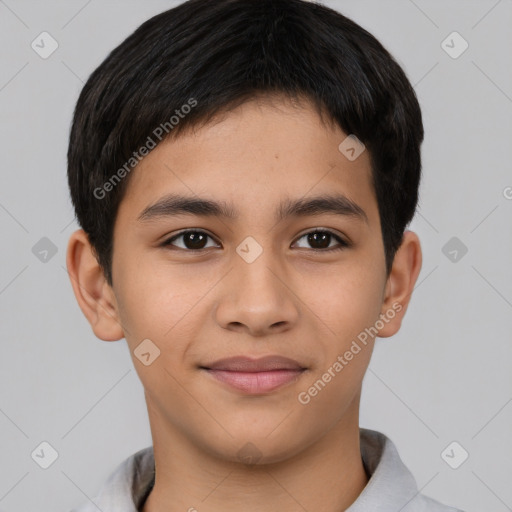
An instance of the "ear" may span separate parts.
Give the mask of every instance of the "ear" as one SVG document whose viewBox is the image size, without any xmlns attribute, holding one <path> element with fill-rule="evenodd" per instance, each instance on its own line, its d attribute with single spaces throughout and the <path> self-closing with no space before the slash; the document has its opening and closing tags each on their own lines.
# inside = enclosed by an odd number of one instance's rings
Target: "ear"
<svg viewBox="0 0 512 512">
<path fill-rule="evenodd" d="M 406 230 L 402 239 L 402 242 L 395 255 L 391 271 L 386 283 L 380 317 L 383 327 L 376 336 L 383 337 L 388 337 L 393 335 L 400 329 L 402 320 L 406 311 L 416 282 L 422 266 L 422 255 L 420 242 L 418 237 L 414 232 Z"/>
<path fill-rule="evenodd" d="M 67 250 L 66 264 L 75 296 L 80 307 L 90 324 L 95 335 L 105 341 L 117 341 L 125 336 L 120 321 L 115 296 L 112 288 L 108 283 L 94 253 L 86 233 L 81 229 L 74 232 L 69 239 Z"/>
</svg>

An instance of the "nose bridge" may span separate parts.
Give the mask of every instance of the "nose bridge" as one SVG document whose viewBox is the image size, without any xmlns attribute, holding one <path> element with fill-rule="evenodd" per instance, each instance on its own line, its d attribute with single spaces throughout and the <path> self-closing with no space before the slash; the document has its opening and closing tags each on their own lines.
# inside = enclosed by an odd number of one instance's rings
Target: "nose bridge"
<svg viewBox="0 0 512 512">
<path fill-rule="evenodd" d="M 270 244 L 270 236 L 266 236 L 264 242 L 260 236 L 261 245 L 254 237 L 248 237 L 242 241 L 236 249 L 236 255 L 233 259 L 235 279 L 239 286 L 236 286 L 238 299 L 244 301 L 244 296 L 253 301 L 261 302 L 263 304 L 265 300 L 270 301 L 276 305 L 283 292 L 282 287 L 282 283 L 276 276 L 282 268 L 282 262 L 279 261 L 279 256 Z"/>
<path fill-rule="evenodd" d="M 240 284 L 240 289 L 243 293 L 244 286 L 248 292 L 269 293 L 273 294 L 279 290 L 271 290 L 280 287 L 275 274 L 278 274 L 281 267 L 279 260 L 272 248 L 268 247 L 259 249 L 254 241 L 249 240 L 241 243 L 237 249 L 237 255 L 234 259 L 235 273 Z"/>
<path fill-rule="evenodd" d="M 238 327 L 242 326 L 254 334 L 262 334 L 271 328 L 273 333 L 277 327 L 285 328 L 297 320 L 298 314 L 290 284 L 286 285 L 285 267 L 278 253 L 271 247 L 266 247 L 251 237 L 247 237 L 239 245 L 233 255 L 232 270 L 228 275 L 224 290 L 217 309 L 217 321 L 225 328 Z M 266 236 L 266 240 L 270 241 L 270 236 Z"/>
</svg>

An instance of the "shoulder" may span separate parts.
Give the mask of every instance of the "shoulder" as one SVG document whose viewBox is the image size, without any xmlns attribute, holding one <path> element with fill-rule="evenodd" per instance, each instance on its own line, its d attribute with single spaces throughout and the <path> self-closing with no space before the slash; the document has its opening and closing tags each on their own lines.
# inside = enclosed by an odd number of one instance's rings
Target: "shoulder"
<svg viewBox="0 0 512 512">
<path fill-rule="evenodd" d="M 455 508 L 447 506 L 421 493 L 411 472 L 404 464 L 392 440 L 382 433 L 377 431 L 360 428 L 361 455 L 367 472 L 370 478 L 367 485 L 359 497 L 346 512 L 363 512 L 367 510 L 392 511 L 399 510 L 403 512 L 463 512 Z"/>
<path fill-rule="evenodd" d="M 154 474 L 154 460 L 153 447 L 151 446 L 142 449 L 128 457 L 117 466 L 102 486 L 94 498 L 85 503 L 78 508 L 72 510 L 71 512 L 98 512 L 98 509 L 104 512 L 137 512 L 139 504 L 145 496 L 147 490 L 151 484 Z"/>
<path fill-rule="evenodd" d="M 408 509 L 404 509 L 404 512 L 463 512 L 462 510 L 447 506 L 425 495 L 419 494 L 414 502 L 413 508 Z"/>
</svg>

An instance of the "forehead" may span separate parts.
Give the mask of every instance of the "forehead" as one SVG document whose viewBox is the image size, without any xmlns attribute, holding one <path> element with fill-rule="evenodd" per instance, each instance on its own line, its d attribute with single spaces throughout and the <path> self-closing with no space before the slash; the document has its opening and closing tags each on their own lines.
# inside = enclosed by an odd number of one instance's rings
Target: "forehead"
<svg viewBox="0 0 512 512">
<path fill-rule="evenodd" d="M 311 103 L 292 104 L 287 98 L 255 98 L 229 111 L 217 115 L 207 124 L 188 129 L 175 138 L 164 140 L 143 159 L 132 172 L 118 214 L 134 220 L 150 205 L 167 194 L 208 197 L 233 206 L 237 218 L 272 215 L 283 202 L 283 198 L 294 199 L 340 193 L 362 207 L 370 220 L 378 212 L 371 181 L 371 164 L 368 151 L 364 151 L 354 160 L 350 160 L 339 148 L 348 135 L 335 125 L 325 123 Z"/>
</svg>

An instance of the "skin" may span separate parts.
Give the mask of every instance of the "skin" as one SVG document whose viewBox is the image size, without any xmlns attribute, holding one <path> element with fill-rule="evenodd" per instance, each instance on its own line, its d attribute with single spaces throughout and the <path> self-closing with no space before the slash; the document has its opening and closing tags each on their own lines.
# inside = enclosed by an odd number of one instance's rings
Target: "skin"
<svg viewBox="0 0 512 512">
<path fill-rule="evenodd" d="M 356 336 L 399 303 L 401 309 L 379 329 L 378 337 L 389 337 L 398 332 L 421 267 L 421 249 L 417 234 L 407 230 L 388 277 L 385 271 L 385 258 L 376 198 L 370 183 L 370 158 L 367 150 L 351 162 L 337 148 L 347 135 L 338 128 L 324 123 L 310 103 L 293 104 L 284 97 L 276 101 L 257 97 L 205 125 L 160 143 L 131 173 L 125 196 L 121 202 L 114 229 L 113 286 L 109 286 L 82 229 L 72 234 L 68 244 L 67 265 L 76 298 L 97 337 L 108 342 L 126 338 L 135 368 L 144 387 L 156 460 L 156 483 L 142 511 L 147 512 L 199 511 L 206 512 L 253 511 L 308 511 L 339 512 L 354 502 L 369 480 L 361 461 L 359 437 L 359 406 L 363 376 L 368 366 L 375 339 L 370 337 L 366 346 L 306 405 L 298 402 L 298 394 L 309 389 L 350 347 Z M 270 354 L 284 355 L 299 362 L 308 369 L 294 381 L 263 395 L 248 395 L 220 383 L 197 366 L 236 354 L 258 357 Z M 141 222 L 136 219 L 144 209 L 169 192 L 231 202 L 241 215 L 235 220 L 186 214 Z M 287 218 L 276 223 L 273 212 L 283 197 L 296 198 L 342 193 L 365 210 L 368 223 L 353 216 L 326 214 Z M 181 230 L 193 228 L 208 233 L 201 252 L 195 252 L 187 236 L 174 239 L 174 247 L 161 244 Z M 340 243 L 334 237 L 317 246 L 303 235 L 323 228 L 351 243 L 339 251 L 324 252 Z M 241 258 L 235 248 L 249 235 L 264 249 L 252 264 Z M 161 354 L 147 367 L 133 353 L 143 339 L 151 339 Z M 237 453 L 250 442 L 259 456 L 247 464 Z"/>
</svg>

